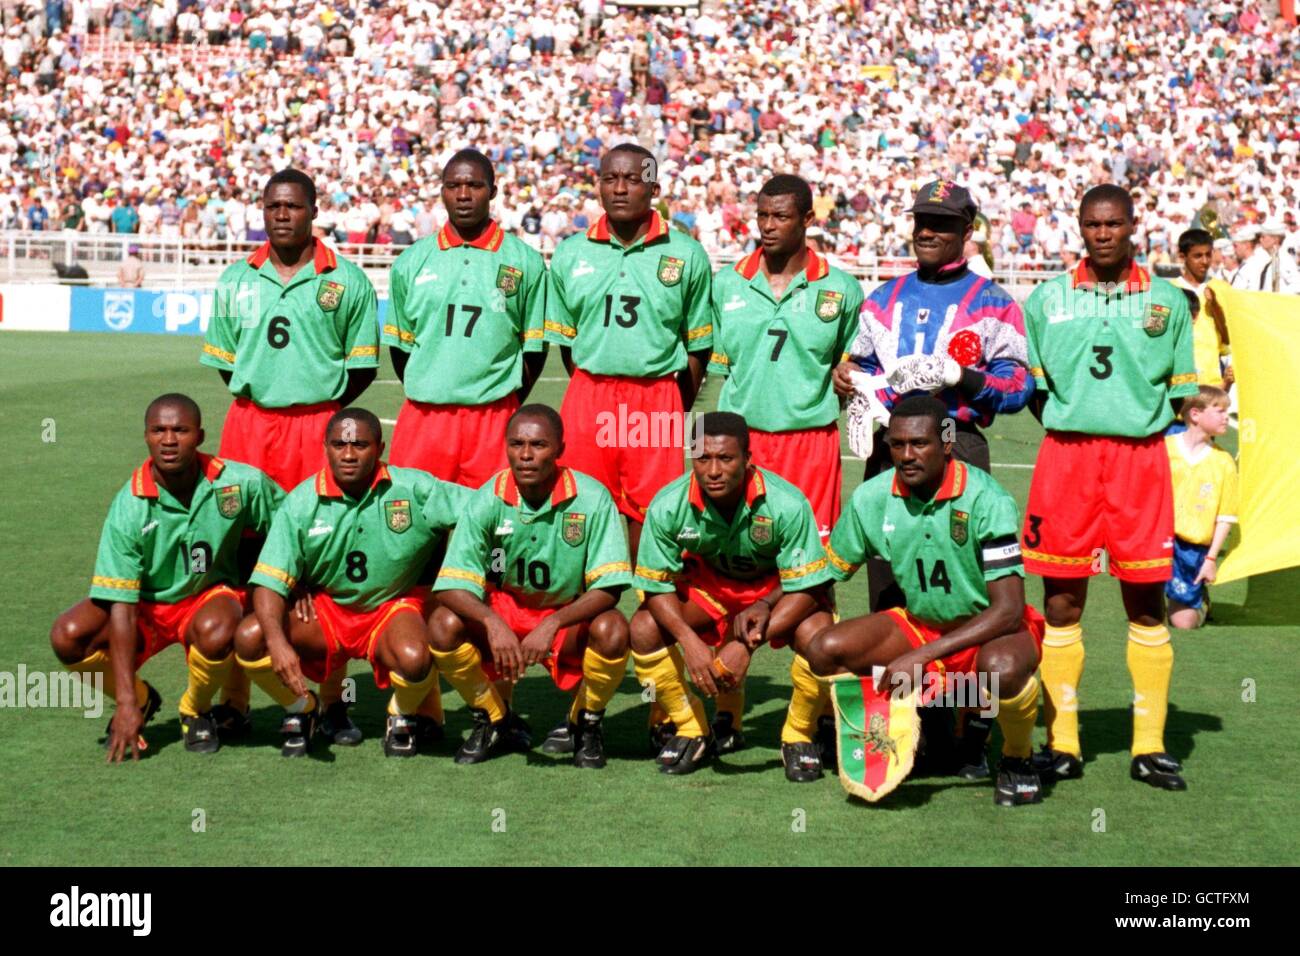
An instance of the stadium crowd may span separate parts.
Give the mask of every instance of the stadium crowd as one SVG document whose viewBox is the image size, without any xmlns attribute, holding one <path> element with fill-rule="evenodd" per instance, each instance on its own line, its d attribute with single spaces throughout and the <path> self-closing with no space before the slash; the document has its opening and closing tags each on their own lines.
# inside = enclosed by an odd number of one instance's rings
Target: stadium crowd
<svg viewBox="0 0 1300 956">
<path fill-rule="evenodd" d="M 454 149 L 475 144 L 499 163 L 496 214 L 504 227 L 545 251 L 599 217 L 592 176 L 598 155 L 619 141 L 637 140 L 660 156 L 662 197 L 675 220 L 714 253 L 737 255 L 751 248 L 754 195 L 771 172 L 796 172 L 815 184 L 817 221 L 829 249 L 848 262 L 909 253 L 908 199 L 918 184 L 942 175 L 968 184 L 985 217 L 993 257 L 1030 252 L 1051 259 L 1082 251 L 1074 214 L 1085 188 L 1109 180 L 1134 188 L 1142 212 L 1135 247 L 1153 263 L 1176 261 L 1176 238 L 1209 203 L 1222 226 L 1271 223 L 1295 234 L 1300 208 L 1300 32 L 1263 3 L 1087 3 L 1074 0 L 937 0 L 705 4 L 704 10 L 639 10 L 581 2 L 305 2 L 298 0 L 3 0 L 0 224 L 7 228 L 64 229 L 258 240 L 265 237 L 256 191 L 268 172 L 290 164 L 310 171 L 323 188 L 318 224 L 341 242 L 409 242 L 442 226 L 436 175 Z"/>
</svg>

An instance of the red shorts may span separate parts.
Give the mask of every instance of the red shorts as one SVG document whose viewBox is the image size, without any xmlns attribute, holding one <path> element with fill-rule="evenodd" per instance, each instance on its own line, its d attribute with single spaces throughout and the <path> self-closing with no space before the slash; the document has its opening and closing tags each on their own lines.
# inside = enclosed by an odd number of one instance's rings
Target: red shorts
<svg viewBox="0 0 1300 956">
<path fill-rule="evenodd" d="M 943 636 L 944 632 L 912 617 L 905 608 L 891 608 L 881 613 L 892 619 L 898 626 L 913 648 L 918 648 Z M 980 646 L 973 646 L 926 664 L 924 670 L 938 674 L 957 673 L 974 673 Z M 1026 604 L 1022 620 L 1025 627 L 1034 639 L 1039 659 L 1042 654 L 1042 642 L 1045 630 L 1045 618 L 1034 608 Z M 931 702 L 923 697 L 922 704 Z M 937 687 L 931 699 L 940 691 Z"/>
<path fill-rule="evenodd" d="M 768 432 L 750 429 L 750 450 L 754 464 L 774 472 L 799 488 L 811 504 L 821 538 L 824 544 L 839 517 L 842 474 L 840 452 L 840 438 L 837 423 L 832 423 L 822 427 L 788 432 Z"/>
<path fill-rule="evenodd" d="M 585 647 L 581 640 L 589 626 L 587 622 L 558 630 L 551 648 L 551 654 L 545 663 L 556 686 L 562 691 L 571 691 L 581 682 L 583 675 L 583 651 Z M 556 612 L 556 608 L 533 609 L 521 605 L 512 593 L 500 589 L 489 587 L 487 591 L 487 602 L 493 611 L 499 615 L 519 638 L 523 638 L 545 619 Z M 576 632 L 579 636 L 578 653 L 576 658 L 561 654 L 568 637 Z M 484 672 L 491 681 L 501 680 L 500 673 L 492 662 L 485 658 L 483 665 Z"/>
<path fill-rule="evenodd" d="M 219 451 L 219 456 L 258 467 L 287 491 L 324 468 L 326 463 L 324 448 L 326 426 L 329 419 L 340 407 L 337 402 L 266 409 L 243 397 L 234 399 L 225 419 Z"/>
<path fill-rule="evenodd" d="M 313 595 L 314 610 L 327 644 L 325 659 L 301 661 L 301 670 L 307 678 L 319 683 L 351 659 L 366 660 L 372 667 L 376 686 L 384 690 L 390 686 L 389 670 L 375 659 L 375 646 L 379 636 L 395 616 L 405 613 L 417 614 L 423 624 L 428 588 L 416 588 L 369 611 L 357 611 L 338 604 L 329 595 L 322 592 Z"/>
<path fill-rule="evenodd" d="M 246 606 L 246 593 L 243 589 L 220 584 L 172 604 L 139 601 L 137 605 L 137 629 L 143 640 L 143 649 L 137 653 L 135 665 L 137 670 L 148 660 L 169 645 L 180 643 L 188 656 L 187 632 L 193 617 L 205 605 L 218 597 L 227 596 L 234 598 L 243 610 Z"/>
<path fill-rule="evenodd" d="M 520 405 L 514 393 L 490 403 L 476 406 L 430 404 L 405 400 L 393 431 L 389 461 L 393 465 L 422 469 L 442 480 L 477 489 L 507 466 L 505 447 L 506 423 Z"/>
<path fill-rule="evenodd" d="M 1111 574 L 1125 582 L 1148 583 L 1168 581 L 1172 572 L 1174 518 L 1169 461 L 1163 435 L 1137 439 L 1049 431 L 1043 440 L 1033 472 L 1022 537 L 1024 565 L 1028 572 L 1052 578 L 1082 578 L 1100 572 L 1100 549 L 1107 551 Z"/>
<path fill-rule="evenodd" d="M 775 589 L 779 583 L 779 576 L 775 573 L 750 581 L 742 581 L 724 576 L 698 558 L 687 557 L 683 574 L 678 575 L 676 584 L 678 597 L 685 602 L 693 603 L 704 610 L 714 622 L 713 630 L 699 635 L 706 644 L 713 647 L 721 646 L 725 642 L 733 617 Z M 774 647 L 783 645 L 778 643 L 773 642 Z"/>
<path fill-rule="evenodd" d="M 680 393 L 675 376 L 651 379 L 596 375 L 575 368 L 560 411 L 564 425 L 566 450 L 563 463 L 600 481 L 610 492 L 620 512 L 640 523 L 655 493 L 684 473 L 684 443 L 687 439 Z"/>
</svg>

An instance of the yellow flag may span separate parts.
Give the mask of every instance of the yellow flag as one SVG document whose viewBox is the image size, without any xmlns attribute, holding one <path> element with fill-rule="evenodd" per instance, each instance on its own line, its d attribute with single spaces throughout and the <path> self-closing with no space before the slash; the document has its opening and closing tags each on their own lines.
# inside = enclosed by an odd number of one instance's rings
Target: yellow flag
<svg viewBox="0 0 1300 956">
<path fill-rule="evenodd" d="M 1295 416 L 1300 404 L 1300 296 L 1238 290 L 1217 279 L 1210 286 L 1226 317 L 1237 378 L 1239 417 L 1239 516 L 1241 541 L 1220 567 L 1217 584 L 1300 565 L 1300 456 L 1296 453 Z"/>
</svg>

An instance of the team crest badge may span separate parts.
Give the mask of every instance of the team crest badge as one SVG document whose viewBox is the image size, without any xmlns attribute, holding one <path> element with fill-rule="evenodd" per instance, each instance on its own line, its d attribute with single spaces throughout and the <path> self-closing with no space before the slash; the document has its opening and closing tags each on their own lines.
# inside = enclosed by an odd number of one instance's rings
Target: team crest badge
<svg viewBox="0 0 1300 956">
<path fill-rule="evenodd" d="M 953 542 L 958 545 L 964 545 L 968 538 L 969 513 L 955 509 L 951 512 L 950 523 L 950 532 Z"/>
<path fill-rule="evenodd" d="M 582 543 L 585 537 L 585 527 L 586 515 L 581 513 L 565 513 L 562 526 L 562 538 L 565 543 L 571 546 L 576 546 Z"/>
<path fill-rule="evenodd" d="M 239 485 L 232 485 L 219 488 L 217 492 L 218 510 L 223 517 L 232 518 L 239 514 L 242 509 L 242 502 L 241 489 Z"/>
<path fill-rule="evenodd" d="M 834 320 L 839 314 L 844 295 L 843 293 L 829 290 L 819 291 L 815 303 L 815 313 L 819 319 L 825 322 Z"/>
<path fill-rule="evenodd" d="M 669 287 L 677 285 L 681 280 L 685 263 L 682 259 L 666 256 L 660 256 L 658 271 L 658 279 L 664 285 Z"/>
<path fill-rule="evenodd" d="M 918 689 L 913 687 L 908 695 L 895 700 L 890 688 L 877 688 L 873 677 L 845 674 L 830 678 L 835 715 L 840 781 L 846 791 L 869 802 L 876 802 L 897 787 L 911 772 L 921 727 L 917 709 Z"/>
<path fill-rule="evenodd" d="M 326 280 L 319 287 L 317 299 L 318 304 L 322 310 L 327 312 L 336 310 L 340 305 L 345 289 L 343 285 L 334 281 Z"/>
<path fill-rule="evenodd" d="M 1150 304 L 1143 326 L 1144 332 L 1151 337 L 1157 337 L 1163 334 L 1167 328 L 1170 311 L 1169 307 L 1156 304 Z"/>
<path fill-rule="evenodd" d="M 772 539 L 772 518 L 760 515 L 753 515 L 751 525 L 750 536 L 753 543 L 760 546 L 768 544 Z"/>
<path fill-rule="evenodd" d="M 508 265 L 503 265 L 499 267 L 496 279 L 496 285 L 505 297 L 513 297 L 518 291 L 523 275 L 522 271 Z"/>
<path fill-rule="evenodd" d="M 387 526 L 395 533 L 404 533 L 412 524 L 410 501 L 406 499 L 387 501 L 384 506 Z"/>
</svg>

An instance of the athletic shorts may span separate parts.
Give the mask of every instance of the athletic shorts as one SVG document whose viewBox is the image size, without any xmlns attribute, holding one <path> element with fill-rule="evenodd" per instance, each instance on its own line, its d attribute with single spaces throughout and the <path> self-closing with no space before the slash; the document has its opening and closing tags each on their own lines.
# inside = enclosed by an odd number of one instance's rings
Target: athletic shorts
<svg viewBox="0 0 1300 956">
<path fill-rule="evenodd" d="M 1199 609 L 1204 602 L 1206 591 L 1205 582 L 1193 583 L 1208 553 L 1208 545 L 1199 545 L 1190 543 L 1175 537 L 1172 576 L 1166 583 L 1165 594 L 1168 599 L 1192 609 Z"/>
<path fill-rule="evenodd" d="M 378 636 L 398 614 L 416 614 L 423 626 L 428 589 L 416 588 L 369 611 L 355 610 L 337 603 L 327 594 L 320 592 L 313 595 L 314 610 L 327 646 L 326 657 L 320 660 L 301 660 L 301 669 L 305 677 L 319 683 L 350 660 L 364 660 L 371 665 L 376 686 L 386 690 L 390 685 L 389 670 L 374 657 Z"/>
<path fill-rule="evenodd" d="M 488 404 L 476 406 L 430 404 L 406 400 L 401 408 L 392 435 L 390 461 L 393 465 L 422 469 L 442 480 L 477 489 L 507 466 L 505 447 L 506 423 L 519 406 L 517 396 L 513 393 Z"/>
<path fill-rule="evenodd" d="M 892 608 L 882 612 L 896 624 L 913 648 L 918 648 L 943 636 L 944 632 L 915 618 L 904 608 Z M 980 646 L 973 646 L 925 664 L 924 671 L 946 675 L 952 673 L 970 674 L 975 671 Z M 1039 661 L 1042 655 L 1042 643 L 1045 631 L 1045 620 L 1041 613 L 1031 606 L 1026 604 L 1022 620 L 1024 627 L 1034 639 Z M 932 694 L 922 696 L 921 703 L 927 706 L 940 691 L 937 686 Z"/>
<path fill-rule="evenodd" d="M 839 517 L 842 474 L 840 452 L 840 438 L 837 423 L 832 423 L 822 427 L 786 432 L 768 432 L 750 429 L 750 450 L 754 464 L 776 473 L 799 488 L 811 504 L 823 544 L 828 540 L 832 529 Z"/>
<path fill-rule="evenodd" d="M 699 635 L 708 646 L 719 647 L 725 642 L 735 616 L 774 590 L 779 584 L 779 576 L 775 573 L 751 581 L 742 581 L 722 575 L 700 559 L 687 557 L 683 571 L 676 580 L 677 596 L 684 602 L 690 602 L 703 609 L 714 622 L 713 629 Z M 776 648 L 786 643 L 773 643 Z"/>
<path fill-rule="evenodd" d="M 245 590 L 224 584 L 220 584 L 175 603 L 168 604 L 142 601 L 137 604 L 137 629 L 143 641 L 143 646 L 137 655 L 135 665 L 137 669 L 152 657 L 171 644 L 180 644 L 184 647 L 187 658 L 189 650 L 187 634 L 192 619 L 201 608 L 218 597 L 227 596 L 234 598 L 243 610 L 247 607 Z"/>
<path fill-rule="evenodd" d="M 1124 582 L 1153 583 L 1168 581 L 1172 568 L 1174 515 L 1168 454 L 1161 434 L 1139 439 L 1049 431 L 1043 439 L 1033 472 L 1022 536 L 1025 569 L 1031 573 L 1054 578 L 1082 578 L 1100 572 L 1099 552 L 1103 549 L 1108 553 L 1110 573 Z"/>
<path fill-rule="evenodd" d="M 574 690 L 582 680 L 585 643 L 582 639 L 589 627 L 589 621 L 558 630 L 552 645 L 550 655 L 544 662 L 556 686 L 563 692 Z M 532 609 L 521 605 L 513 593 L 489 586 L 487 590 L 487 602 L 493 611 L 498 614 L 521 640 L 545 619 L 556 612 L 557 608 Z M 577 657 L 562 655 L 562 650 L 569 637 L 576 632 L 579 636 Z M 482 668 L 491 681 L 501 680 L 500 673 L 492 662 L 485 657 Z"/>
<path fill-rule="evenodd" d="M 575 368 L 560 410 L 564 426 L 566 449 L 563 464 L 596 478 L 610 491 L 619 510 L 633 521 L 642 522 L 654 493 L 684 473 L 686 429 L 680 393 L 675 376 L 651 379 L 596 375 Z"/>
<path fill-rule="evenodd" d="M 340 406 L 335 402 L 279 408 L 261 408 L 249 399 L 240 397 L 232 403 L 223 426 L 219 456 L 260 468 L 287 492 L 307 478 L 322 470 L 326 463 L 324 448 L 326 426 L 329 419 Z"/>
</svg>

